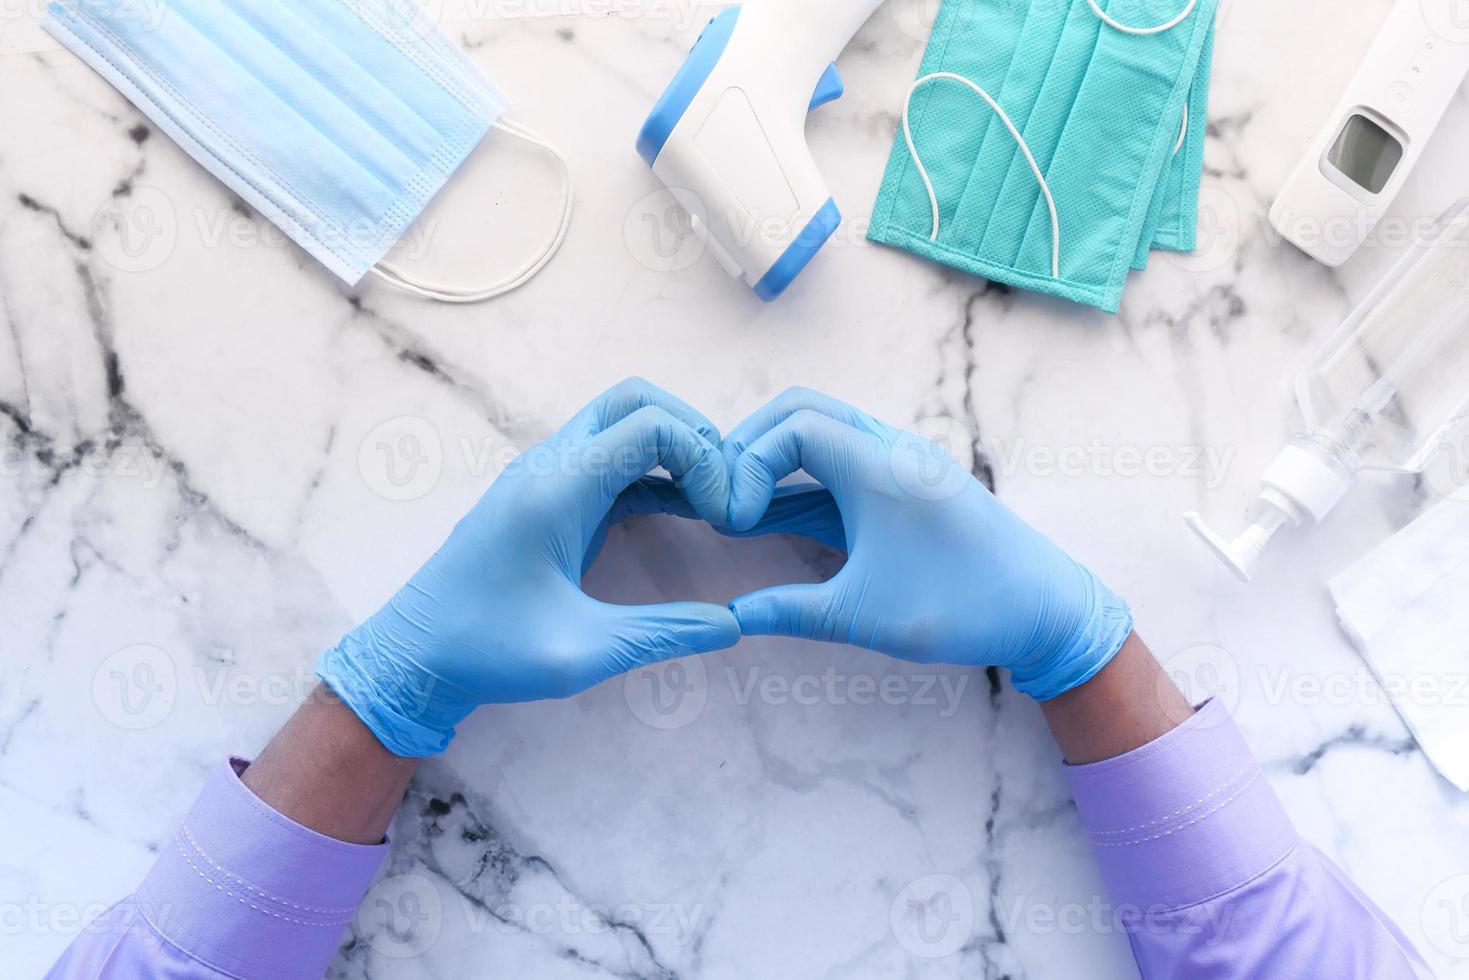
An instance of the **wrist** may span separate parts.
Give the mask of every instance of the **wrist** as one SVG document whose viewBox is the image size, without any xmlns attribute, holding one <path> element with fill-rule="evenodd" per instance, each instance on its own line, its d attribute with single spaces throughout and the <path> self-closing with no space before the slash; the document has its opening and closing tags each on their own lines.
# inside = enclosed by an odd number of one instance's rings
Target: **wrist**
<svg viewBox="0 0 1469 980">
<path fill-rule="evenodd" d="M 318 686 L 239 779 L 259 800 L 287 818 L 318 833 L 350 843 L 375 844 L 381 841 L 419 760 L 395 756 L 328 687 Z"/>
<path fill-rule="evenodd" d="M 1063 644 L 1043 657 L 1032 668 L 1012 670 L 1012 685 L 1038 702 L 1049 701 L 1088 682 L 1110 663 L 1133 633 L 1133 616 L 1127 603 L 1109 589 L 1085 567 L 1073 562 L 1086 597 L 1085 614 Z"/>
<path fill-rule="evenodd" d="M 1125 754 L 1170 732 L 1193 715 L 1193 709 L 1135 632 L 1130 634 L 1116 655 L 1088 681 L 1041 704 L 1041 710 L 1067 762 L 1073 765 L 1089 764 Z"/>
<path fill-rule="evenodd" d="M 454 726 L 469 712 L 458 707 L 458 700 L 446 698 L 435 678 L 405 665 L 405 660 L 380 647 L 369 620 L 322 655 L 315 673 L 388 751 L 400 757 L 419 758 L 442 753 L 454 735 Z"/>
</svg>

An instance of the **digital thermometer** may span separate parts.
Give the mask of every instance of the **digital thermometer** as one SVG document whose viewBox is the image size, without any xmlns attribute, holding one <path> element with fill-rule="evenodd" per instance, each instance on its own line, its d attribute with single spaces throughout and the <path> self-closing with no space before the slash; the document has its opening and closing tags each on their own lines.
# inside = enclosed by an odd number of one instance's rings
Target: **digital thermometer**
<svg viewBox="0 0 1469 980">
<path fill-rule="evenodd" d="M 1270 210 L 1270 222 L 1284 237 L 1322 263 L 1336 267 L 1352 255 L 1372 231 L 1401 188 L 1469 70 L 1469 3 L 1464 0 L 1397 0 L 1365 58 L 1325 126 L 1311 144 Z"/>
</svg>

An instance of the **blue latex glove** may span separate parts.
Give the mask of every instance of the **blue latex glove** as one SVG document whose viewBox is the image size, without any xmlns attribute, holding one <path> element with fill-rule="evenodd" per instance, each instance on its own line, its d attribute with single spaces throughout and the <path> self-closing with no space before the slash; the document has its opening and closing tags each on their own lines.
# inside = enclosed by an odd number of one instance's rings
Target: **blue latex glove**
<svg viewBox="0 0 1469 980">
<path fill-rule="evenodd" d="M 846 541 L 840 513 L 830 492 L 815 483 L 778 486 L 771 502 L 753 527 L 736 530 L 726 525 L 714 527 L 721 534 L 729 537 L 742 538 L 781 533 L 799 535 L 815 539 L 836 551 L 846 551 Z M 700 519 L 700 515 L 674 482 L 660 477 L 645 477 L 622 494 L 609 523 L 618 523 L 630 515 L 669 515 L 689 519 Z"/>
<path fill-rule="evenodd" d="M 427 563 L 388 604 L 324 655 L 316 671 L 392 752 L 407 757 L 442 752 L 454 734 L 454 726 L 480 704 L 568 697 L 622 672 L 656 661 L 732 646 L 740 638 L 737 623 L 727 607 L 695 602 L 623 607 L 594 600 L 581 590 L 580 580 L 613 520 L 637 510 L 640 493 L 634 482 L 659 464 L 672 474 L 697 515 L 723 524 L 729 481 L 715 428 L 690 406 L 644 382 L 633 380 L 618 385 L 585 408 L 550 439 L 514 460 Z"/>
<path fill-rule="evenodd" d="M 731 466 L 730 525 L 736 530 L 758 527 L 778 480 L 802 468 L 834 497 L 849 550 L 847 564 L 825 584 L 780 586 L 736 598 L 731 605 L 745 635 L 775 634 L 851 643 L 911 661 L 1008 667 L 1016 688 L 1038 700 L 1048 700 L 1090 679 L 1115 655 L 1133 628 L 1130 609 L 1090 572 L 1017 517 L 935 443 L 895 429 L 846 404 L 814 392 L 794 388 L 768 404 L 726 436 L 721 448 Z M 786 527 L 819 537 L 832 535 L 832 514 L 811 495 L 805 520 L 787 514 Z"/>
</svg>

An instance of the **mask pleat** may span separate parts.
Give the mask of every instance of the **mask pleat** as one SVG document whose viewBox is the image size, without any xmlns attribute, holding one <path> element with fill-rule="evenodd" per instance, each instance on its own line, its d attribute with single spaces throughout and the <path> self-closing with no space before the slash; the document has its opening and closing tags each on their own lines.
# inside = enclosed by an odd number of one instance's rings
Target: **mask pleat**
<svg viewBox="0 0 1469 980">
<path fill-rule="evenodd" d="M 1085 72 L 1059 133 L 1061 138 L 1044 170 L 1060 211 L 1062 228 L 1061 271 L 1063 278 L 1085 283 L 1105 284 L 1131 266 L 1155 189 L 1176 138 L 1184 99 L 1193 73 L 1181 78 L 1179 69 L 1197 31 L 1206 31 L 1209 23 L 1195 18 L 1174 30 L 1146 36 L 1130 35 L 1102 26 L 1090 59 L 1095 67 Z M 1037 269 L 1049 261 L 1051 234 L 1049 217 L 1043 205 L 1034 205 L 1016 266 Z M 1113 3 L 1108 5 L 1142 18 L 1169 6 L 1165 3 Z"/>
<path fill-rule="evenodd" d="M 1180 179 L 1180 175 L 1171 167 L 1166 167 L 1152 196 L 1152 200 L 1131 263 L 1132 268 L 1139 271 L 1146 268 L 1153 245 L 1154 235 L 1164 213 L 1175 193 L 1173 187 Z"/>
<path fill-rule="evenodd" d="M 321 88 L 321 96 L 310 104 L 313 125 L 351 153 L 368 158 L 386 182 L 401 186 L 402 175 L 421 165 L 441 136 L 402 96 L 341 52 L 330 35 L 323 34 L 293 10 L 273 0 L 212 0 L 209 6 L 227 6 L 273 48 Z M 277 89 L 295 92 L 300 79 L 293 72 Z"/>
<path fill-rule="evenodd" d="M 466 129 L 477 130 L 482 120 L 503 110 L 503 100 L 458 50 L 416 13 L 363 0 L 338 0 L 327 2 L 289 4 L 289 10 L 326 43 L 330 43 L 346 62 L 372 78 L 411 114 L 417 106 L 419 119 L 443 137 L 462 138 Z M 392 104 L 381 98 L 378 90 L 354 84 L 342 86 L 364 113 Z M 264 8 L 280 7 L 283 0 L 230 0 Z M 353 26 L 359 11 L 374 29 L 368 32 Z"/>
<path fill-rule="evenodd" d="M 1152 248 L 1163 247 L 1158 241 L 1160 229 L 1166 223 L 1176 227 L 1185 192 L 1185 186 L 1189 178 L 1185 141 L 1176 144 L 1180 148 L 1175 152 L 1171 152 L 1153 195 L 1131 265 L 1134 270 L 1145 270 Z M 1181 117 L 1178 123 L 1181 127 L 1184 121 Z M 1182 117 L 1183 106 L 1179 106 Z"/>
<path fill-rule="evenodd" d="M 389 207 L 415 170 L 415 163 L 367 125 L 361 117 L 349 111 L 310 68 L 297 62 L 219 0 L 176 0 L 167 19 L 184 19 L 209 42 L 229 39 L 215 48 L 221 56 L 235 62 L 230 76 L 258 91 L 247 102 L 255 113 L 268 119 L 278 134 L 292 136 L 289 144 L 281 142 L 279 135 L 257 153 L 263 163 L 302 189 L 309 182 L 300 158 L 303 147 L 318 153 L 338 151 L 331 156 L 350 162 L 350 167 L 368 175 L 371 180 L 344 179 L 324 197 L 313 197 L 313 203 L 329 207 L 332 200 L 347 194 L 355 207 L 369 213 Z M 300 136 L 301 129 L 313 130 L 313 135 Z M 324 137 L 330 147 L 313 136 Z"/>
<path fill-rule="evenodd" d="M 1045 79 L 1023 134 L 1043 174 L 1048 172 L 1074 107 L 1076 95 L 1091 69 L 1102 24 L 1083 0 L 1074 0 L 1065 18 L 1055 17 L 1063 25 L 1053 46 Z M 1046 275 L 1051 271 L 1050 226 L 1047 209 L 1047 239 L 1045 252 L 1037 257 L 1023 248 L 1034 208 L 1046 210 L 1036 178 L 1024 160 L 1014 160 L 999 183 L 998 206 L 980 250 L 1007 265 Z M 1071 204 L 1051 186 L 1060 220 L 1062 246 L 1060 251 L 1063 277 L 1070 240 L 1066 214 Z M 1107 153 L 1106 147 L 1097 147 L 1099 154 Z"/>
<path fill-rule="evenodd" d="M 332 64 L 323 67 L 322 76 L 332 80 L 335 104 L 357 116 L 367 130 L 389 138 L 412 164 L 406 173 L 393 172 L 396 194 L 387 209 L 371 212 L 372 224 L 385 239 L 396 240 L 483 136 L 492 120 L 503 110 L 503 99 L 459 50 L 413 6 L 372 0 L 318 0 L 308 3 L 290 3 L 285 0 L 227 0 L 263 11 L 289 11 L 315 39 L 315 49 L 332 52 Z"/>
<path fill-rule="evenodd" d="M 976 248 L 983 242 L 1007 175 L 1016 164 L 1035 188 L 1034 178 L 1015 141 L 1006 128 L 995 119 L 992 110 L 977 99 L 970 98 L 970 112 L 987 120 L 968 182 L 951 223 L 940 230 L 940 241 L 965 250 Z M 1052 59 L 1010 58 L 1002 83 L 992 88 L 982 79 L 973 79 L 993 94 L 1022 134 L 1053 64 Z M 1057 0 L 1041 0 L 1026 6 L 1028 13 L 1014 49 L 1018 51 L 1042 50 L 1053 51 L 1067 20 L 1057 15 Z M 1013 5 L 1015 0 L 999 0 Z"/>
<path fill-rule="evenodd" d="M 1166 178 L 1165 199 L 1149 229 L 1145 228 L 1140 249 L 1145 260 L 1147 246 L 1172 251 L 1193 251 L 1197 237 L 1197 216 L 1202 160 L 1207 133 L 1207 109 L 1212 67 L 1215 27 L 1211 26 L 1205 39 L 1198 67 L 1188 93 L 1187 127 L 1182 144 L 1170 157 Z"/>
<path fill-rule="evenodd" d="M 991 124 L 1003 128 L 973 93 L 950 81 L 937 81 L 914 93 L 910 117 L 915 143 L 923 148 L 924 161 L 938 194 L 941 236 L 959 206 L 962 189 L 974 167 L 977 134 L 983 134 Z M 946 2 L 941 8 L 921 74 L 926 74 L 930 63 L 980 81 L 1000 84 L 1026 17 L 1026 6 L 1013 0 L 983 0 L 985 30 L 975 29 L 976 13 L 964 4 Z M 893 164 L 902 168 L 903 193 L 893 196 L 898 208 L 891 215 L 892 220 L 903 227 L 923 227 L 925 236 L 931 220 L 927 197 L 917 172 L 906 158 Z"/>
<path fill-rule="evenodd" d="M 411 52 L 415 63 L 457 97 L 475 118 L 499 115 L 506 107 L 505 100 L 461 49 L 429 20 L 425 10 L 416 0 L 347 0 L 354 10 L 365 15 L 370 11 L 377 12 L 373 19 L 392 41 L 390 48 L 396 53 L 403 49 Z"/>
</svg>

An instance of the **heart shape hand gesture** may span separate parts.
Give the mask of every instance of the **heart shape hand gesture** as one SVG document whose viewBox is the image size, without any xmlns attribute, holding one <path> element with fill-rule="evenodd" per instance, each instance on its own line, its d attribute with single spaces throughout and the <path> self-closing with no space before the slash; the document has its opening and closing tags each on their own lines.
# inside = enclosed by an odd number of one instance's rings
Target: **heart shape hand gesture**
<svg viewBox="0 0 1469 980">
<path fill-rule="evenodd" d="M 668 393 L 636 378 L 616 385 L 505 470 L 439 549 L 388 604 L 324 654 L 316 671 L 393 753 L 420 757 L 444 750 L 458 722 L 480 704 L 566 697 L 641 665 L 733 646 L 741 635 L 774 634 L 855 644 L 911 661 L 1006 667 L 1018 689 L 1042 701 L 1084 683 L 1112 658 L 1132 630 L 1131 612 L 1097 578 L 1017 517 L 938 446 L 822 394 L 794 388 L 767 404 L 723 438 L 702 414 Z M 609 529 L 632 513 L 701 518 L 728 535 L 796 532 L 848 552 L 845 567 L 824 584 L 780 586 L 736 598 L 727 607 L 692 601 L 625 607 L 595 600 L 581 591 L 580 578 L 599 552 Z M 785 488 L 778 482 L 801 469 L 819 483 Z M 646 475 L 660 465 L 673 481 Z"/>
</svg>

